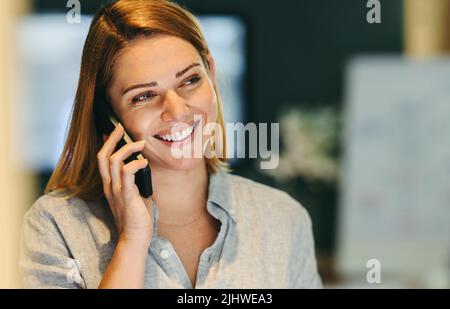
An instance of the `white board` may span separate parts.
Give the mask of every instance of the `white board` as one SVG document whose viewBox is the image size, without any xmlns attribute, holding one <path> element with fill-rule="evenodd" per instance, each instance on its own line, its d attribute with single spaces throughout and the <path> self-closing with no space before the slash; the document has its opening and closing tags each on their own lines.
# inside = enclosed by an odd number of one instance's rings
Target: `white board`
<svg viewBox="0 0 450 309">
<path fill-rule="evenodd" d="M 450 59 L 439 59 L 417 62 L 398 56 L 381 56 L 377 57 L 361 57 L 351 62 L 347 71 L 345 112 L 344 157 L 341 173 L 341 192 L 339 224 L 338 267 L 341 273 L 365 282 L 366 264 L 369 259 L 379 259 L 382 273 L 386 281 L 425 286 L 438 285 L 448 285 L 447 277 L 449 273 L 450 255 L 449 227 L 450 221 Z"/>
</svg>

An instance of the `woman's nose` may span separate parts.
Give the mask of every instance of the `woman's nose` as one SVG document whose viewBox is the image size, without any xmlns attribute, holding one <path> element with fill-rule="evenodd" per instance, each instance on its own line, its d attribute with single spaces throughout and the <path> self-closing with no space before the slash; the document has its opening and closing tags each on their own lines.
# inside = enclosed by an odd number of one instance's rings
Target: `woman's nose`
<svg viewBox="0 0 450 309">
<path fill-rule="evenodd" d="M 185 100 L 174 91 L 172 90 L 168 90 L 165 97 L 163 107 L 162 120 L 167 121 L 182 121 L 185 114 L 189 113 L 188 107 Z"/>
</svg>

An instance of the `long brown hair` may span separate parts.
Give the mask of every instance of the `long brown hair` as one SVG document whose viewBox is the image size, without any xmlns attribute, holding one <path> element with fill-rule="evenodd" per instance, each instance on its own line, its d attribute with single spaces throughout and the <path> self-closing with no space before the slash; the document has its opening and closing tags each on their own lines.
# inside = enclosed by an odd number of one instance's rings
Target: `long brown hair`
<svg viewBox="0 0 450 309">
<path fill-rule="evenodd" d="M 93 114 L 93 106 L 99 97 L 107 97 L 106 93 L 112 78 L 113 66 L 119 52 L 132 41 L 142 36 L 150 36 L 156 33 L 162 33 L 179 37 L 191 43 L 199 53 L 205 65 L 209 71 L 208 63 L 206 59 L 209 50 L 197 20 L 191 13 L 177 4 L 164 0 L 119 0 L 101 8 L 94 17 L 92 22 L 84 45 L 78 86 L 75 98 L 69 130 L 63 151 L 47 185 L 44 193 L 54 192 L 61 193 L 68 197 L 76 197 L 86 200 L 96 200 L 103 196 L 102 180 L 99 173 L 97 161 L 97 154 L 103 143 L 103 137 L 96 132 Z M 222 170 L 229 171 L 226 159 L 226 140 L 221 102 L 216 81 L 214 81 L 214 88 L 217 96 L 218 106 L 218 117 L 216 121 L 221 127 L 223 138 L 223 151 L 219 157 L 206 158 L 206 163 L 209 174 Z"/>
</svg>

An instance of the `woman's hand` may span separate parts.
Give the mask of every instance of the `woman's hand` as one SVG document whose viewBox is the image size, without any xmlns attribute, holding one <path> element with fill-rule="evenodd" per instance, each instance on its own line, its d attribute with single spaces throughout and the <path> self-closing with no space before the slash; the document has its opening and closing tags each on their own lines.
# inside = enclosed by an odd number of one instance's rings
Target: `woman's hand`
<svg viewBox="0 0 450 309">
<path fill-rule="evenodd" d="M 130 155 L 143 149 L 145 145 L 145 141 L 141 141 L 130 144 L 127 144 L 114 153 L 117 144 L 121 139 L 124 133 L 123 125 L 119 124 L 106 140 L 103 146 L 97 155 L 99 168 L 103 183 L 103 190 L 116 222 L 117 229 L 120 236 L 120 241 L 137 246 L 148 247 L 153 236 L 153 218 L 152 201 L 151 197 L 147 198 L 143 198 L 140 194 L 135 182 L 135 173 L 140 169 L 144 168 L 148 163 L 146 159 L 134 160 L 126 164 L 123 161 L 127 159 Z"/>
</svg>

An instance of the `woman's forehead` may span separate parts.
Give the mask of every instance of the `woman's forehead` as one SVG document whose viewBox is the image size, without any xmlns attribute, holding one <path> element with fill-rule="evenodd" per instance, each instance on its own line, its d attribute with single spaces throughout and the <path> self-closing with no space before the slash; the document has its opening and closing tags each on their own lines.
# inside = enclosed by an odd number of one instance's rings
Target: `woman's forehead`
<svg viewBox="0 0 450 309">
<path fill-rule="evenodd" d="M 130 79 L 153 78 L 153 79 L 164 78 L 169 75 L 174 75 L 185 66 L 195 62 L 198 62 L 202 64 L 200 56 L 196 49 L 188 42 L 178 37 L 165 35 L 158 35 L 154 37 L 143 38 L 135 40 L 120 53 L 116 59 L 114 71 L 114 78 L 118 83 L 122 83 L 125 79 L 128 83 Z"/>
<path fill-rule="evenodd" d="M 182 62 L 192 60 L 199 60 L 199 54 L 192 44 L 178 37 L 166 35 L 155 35 L 155 36 L 140 38 L 132 42 L 120 52 L 115 64 L 129 66 L 137 66 L 150 64 L 158 67 L 158 64 L 166 64 Z"/>
</svg>

